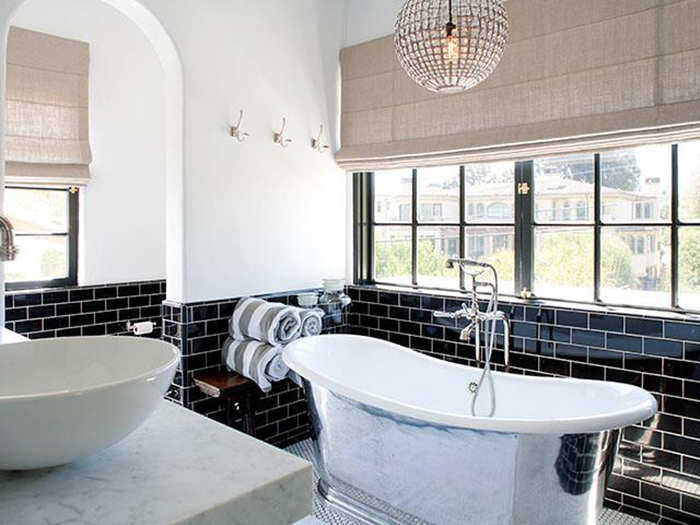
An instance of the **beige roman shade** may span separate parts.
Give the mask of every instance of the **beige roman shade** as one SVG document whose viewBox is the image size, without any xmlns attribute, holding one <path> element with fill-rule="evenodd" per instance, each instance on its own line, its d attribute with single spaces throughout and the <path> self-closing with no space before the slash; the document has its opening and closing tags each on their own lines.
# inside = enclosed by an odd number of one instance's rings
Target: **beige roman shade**
<svg viewBox="0 0 700 525">
<path fill-rule="evenodd" d="M 429 165 L 499 159 L 524 158 L 565 152 L 593 150 L 654 142 L 681 140 L 700 137 L 700 0 L 509 0 L 506 4 L 510 19 L 511 37 L 502 61 L 490 78 L 470 91 L 454 95 L 438 95 L 421 88 L 407 77 L 396 60 L 390 36 L 341 50 L 342 81 L 342 147 L 335 157 L 340 165 L 349 170 Z"/>
<path fill-rule="evenodd" d="M 6 183 L 41 185 L 85 185 L 89 180 L 89 165 L 91 161 L 88 119 L 89 44 L 82 42 L 61 38 L 46 34 L 13 27 L 9 31 L 7 57 L 6 119 Z"/>
</svg>

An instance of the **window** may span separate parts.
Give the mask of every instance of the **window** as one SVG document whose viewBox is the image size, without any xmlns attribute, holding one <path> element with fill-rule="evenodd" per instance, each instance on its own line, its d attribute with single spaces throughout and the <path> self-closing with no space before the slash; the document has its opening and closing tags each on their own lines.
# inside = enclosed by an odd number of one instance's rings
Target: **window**
<svg viewBox="0 0 700 525">
<path fill-rule="evenodd" d="M 482 258 L 485 252 L 485 247 L 484 236 L 470 236 L 468 239 L 468 250 L 471 258 L 478 259 Z"/>
<path fill-rule="evenodd" d="M 578 154 L 519 162 L 480 163 L 462 166 L 356 174 L 356 274 L 358 282 L 397 283 L 412 286 L 459 289 L 470 286 L 465 277 L 444 268 L 444 258 L 459 255 L 492 263 L 497 268 L 502 293 L 519 294 L 523 290 L 531 291 L 536 297 L 615 305 L 700 311 L 700 141 L 669 145 L 654 145 L 590 154 Z M 407 208 L 396 220 L 373 213 L 372 197 L 401 203 Z"/>
<path fill-rule="evenodd" d="M 77 283 L 78 194 L 76 190 L 47 188 L 5 187 L 4 206 L 6 214 L 14 226 L 16 244 L 19 250 L 16 260 L 5 264 L 6 289 L 11 290 L 72 285 Z"/>
<path fill-rule="evenodd" d="M 588 207 L 586 202 L 582 201 L 577 201 L 576 206 L 576 220 L 581 221 L 585 221 L 589 220 L 588 213 Z"/>
<path fill-rule="evenodd" d="M 571 207 L 569 202 L 565 201 L 563 205 L 562 215 L 562 219 L 567 221 L 572 219 L 571 218 Z"/>
<path fill-rule="evenodd" d="M 487 218 L 494 220 L 505 220 L 512 219 L 511 212 L 512 214 L 512 207 L 507 204 L 503 202 L 496 202 L 488 205 L 487 212 Z"/>
<path fill-rule="evenodd" d="M 508 235 L 494 235 L 492 241 L 493 249 L 494 251 L 503 250 L 508 247 Z"/>
<path fill-rule="evenodd" d="M 442 217 L 442 205 L 438 203 L 439 204 L 431 204 L 420 204 L 419 215 L 423 220 L 428 221 L 441 221 Z M 405 210 L 402 209 L 402 213 L 401 214 L 402 220 L 410 221 L 410 206 L 407 206 Z"/>
</svg>

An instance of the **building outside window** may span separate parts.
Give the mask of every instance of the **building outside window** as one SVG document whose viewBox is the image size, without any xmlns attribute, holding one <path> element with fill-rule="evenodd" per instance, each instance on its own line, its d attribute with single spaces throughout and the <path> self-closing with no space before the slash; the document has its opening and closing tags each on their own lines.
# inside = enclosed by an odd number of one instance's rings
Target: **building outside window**
<svg viewBox="0 0 700 525">
<path fill-rule="evenodd" d="M 576 206 L 576 220 L 583 221 L 589 220 L 588 211 L 588 207 L 585 201 L 577 201 Z"/>
</svg>

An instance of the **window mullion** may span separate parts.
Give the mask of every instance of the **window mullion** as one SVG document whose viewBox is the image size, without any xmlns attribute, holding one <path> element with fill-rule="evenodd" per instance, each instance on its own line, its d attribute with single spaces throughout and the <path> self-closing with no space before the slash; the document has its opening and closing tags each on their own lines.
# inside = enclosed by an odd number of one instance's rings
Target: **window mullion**
<svg viewBox="0 0 700 525">
<path fill-rule="evenodd" d="M 466 183 L 465 168 L 463 164 L 460 168 L 460 197 L 459 201 L 460 209 L 459 213 L 460 221 L 460 235 L 459 258 L 466 258 L 466 210 L 465 212 L 466 204 Z M 459 287 L 461 290 L 465 290 L 465 276 L 460 264 L 459 277 Z"/>
<path fill-rule="evenodd" d="M 368 270 L 372 263 L 371 256 L 371 252 L 368 242 L 368 230 L 372 228 L 368 220 L 367 210 L 369 206 L 373 205 L 370 199 L 367 182 L 370 174 L 364 173 L 353 173 L 353 180 L 354 230 L 354 237 L 353 242 L 355 254 L 354 273 L 354 282 L 359 284 L 370 280 Z"/>
<path fill-rule="evenodd" d="M 533 204 L 534 192 L 533 161 L 515 162 L 515 182 L 513 190 L 515 194 L 515 230 L 516 248 L 514 252 L 515 262 L 515 294 L 525 296 L 533 287 L 533 237 L 534 219 Z"/>
<path fill-rule="evenodd" d="M 79 191 L 74 191 L 70 190 L 68 194 L 69 222 L 69 233 L 68 240 L 69 244 L 68 248 L 69 254 L 69 279 L 72 284 L 77 284 L 78 280 L 78 250 L 79 228 Z"/>
<path fill-rule="evenodd" d="M 355 271 L 354 272 L 355 282 L 361 284 L 374 282 L 374 219 L 373 215 L 374 205 L 374 174 L 370 172 L 358 172 L 353 175 L 354 208 L 355 206 L 354 222 Z"/>
<path fill-rule="evenodd" d="M 672 182 L 671 195 L 671 288 L 671 308 L 679 308 L 679 221 L 678 168 L 678 145 L 673 143 L 671 151 L 671 178 Z"/>
<path fill-rule="evenodd" d="M 417 203 L 418 199 L 417 178 L 417 169 L 413 169 L 412 172 L 412 283 L 415 287 L 418 283 L 417 275 L 418 273 L 418 216 Z"/>
<path fill-rule="evenodd" d="M 367 223 L 366 234 L 366 244 L 368 256 L 364 259 L 367 265 L 366 271 L 366 275 L 369 282 L 374 282 L 375 278 L 375 243 L 374 238 L 375 234 L 374 227 L 375 172 L 366 173 L 364 179 L 365 190 L 367 194 L 367 200 L 363 202 L 366 206 L 365 215 Z"/>
<path fill-rule="evenodd" d="M 594 157 L 594 259 L 594 302 L 601 302 L 601 279 L 602 257 L 602 244 L 601 240 L 602 236 L 601 218 L 602 212 L 601 205 L 602 188 L 601 183 L 602 179 L 601 170 L 600 154 L 595 154 Z"/>
</svg>

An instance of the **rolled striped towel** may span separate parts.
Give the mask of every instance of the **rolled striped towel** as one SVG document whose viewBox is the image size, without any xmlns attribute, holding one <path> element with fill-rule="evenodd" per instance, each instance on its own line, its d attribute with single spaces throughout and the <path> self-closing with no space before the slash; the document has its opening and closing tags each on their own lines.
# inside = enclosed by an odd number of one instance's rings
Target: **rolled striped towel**
<svg viewBox="0 0 700 525">
<path fill-rule="evenodd" d="M 325 314 L 322 309 L 304 310 L 302 308 L 301 317 L 301 328 L 300 335 L 303 337 L 315 336 L 321 334 L 323 327 L 322 319 Z"/>
<path fill-rule="evenodd" d="M 282 348 L 252 339 L 236 339 L 229 337 L 225 342 L 223 348 L 223 359 L 229 369 L 250 379 L 256 383 L 263 392 L 269 392 L 272 386 L 271 382 L 284 379 L 290 371 L 282 359 Z"/>
<path fill-rule="evenodd" d="M 274 346 L 287 344 L 295 339 L 300 335 L 301 327 L 301 316 L 298 308 L 276 303 L 269 303 L 261 299 L 251 298 L 245 298 L 240 300 L 235 309 L 229 324 L 229 333 L 235 339 L 241 340 L 247 338 L 254 339 L 268 343 Z"/>
</svg>

